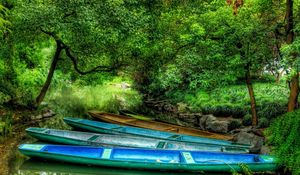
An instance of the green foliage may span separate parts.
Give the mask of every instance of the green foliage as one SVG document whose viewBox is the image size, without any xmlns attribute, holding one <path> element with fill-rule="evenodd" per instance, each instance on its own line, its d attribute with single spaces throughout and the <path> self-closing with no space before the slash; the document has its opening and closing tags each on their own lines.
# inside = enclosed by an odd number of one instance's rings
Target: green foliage
<svg viewBox="0 0 300 175">
<path fill-rule="evenodd" d="M 235 119 L 233 121 L 232 119 L 228 126 L 228 129 L 231 130 L 239 128 L 243 125 L 242 124 L 239 120 Z"/>
<path fill-rule="evenodd" d="M 277 156 L 280 164 L 284 166 L 291 171 L 296 175 L 300 175 L 300 139 L 299 135 L 300 131 L 300 110 L 295 111 L 287 113 L 276 119 L 266 131 L 266 134 L 268 139 L 268 143 L 272 148 L 273 153 Z"/>
<path fill-rule="evenodd" d="M 201 111 L 206 114 L 213 114 L 217 116 L 232 116 L 237 118 L 241 118 L 250 112 L 250 100 L 248 95 L 248 91 L 246 85 L 234 85 L 230 86 L 227 86 L 215 89 L 209 92 L 206 92 L 201 89 L 195 92 L 191 91 L 171 91 L 166 94 L 166 97 L 170 99 L 175 103 L 182 102 L 188 105 L 192 111 Z M 254 83 L 254 87 L 257 104 L 258 116 L 261 117 L 266 118 L 269 120 L 273 118 L 286 112 L 286 106 L 288 95 L 288 90 L 283 84 L 267 83 Z M 245 124 L 248 123 L 246 119 Z"/>
<path fill-rule="evenodd" d="M 245 126 L 251 126 L 252 124 L 252 118 L 251 114 L 246 114 L 243 118 L 242 124 Z"/>
<path fill-rule="evenodd" d="M 8 29 L 9 31 L 8 27 L 9 27 L 11 23 L 7 20 L 8 15 L 9 16 L 8 12 L 9 13 L 8 9 L 6 8 L 0 3 L 0 37 L 2 37 L 3 33 L 7 31 Z"/>
<path fill-rule="evenodd" d="M 269 120 L 271 120 L 263 117 L 261 117 L 260 119 L 259 117 L 258 126 L 260 128 L 265 128 L 269 126 L 270 122 Z"/>
<path fill-rule="evenodd" d="M 128 87 L 128 83 L 120 82 L 121 79 L 114 79 L 116 80 L 106 82 L 102 85 L 90 86 L 67 85 L 59 91 L 55 91 L 51 92 L 49 99 L 50 104 L 56 111 L 62 115 L 70 115 L 77 116 L 85 114 L 89 110 L 97 110 L 118 113 L 118 111 L 122 109 L 133 110 L 141 104 L 141 96 L 135 91 Z"/>
</svg>

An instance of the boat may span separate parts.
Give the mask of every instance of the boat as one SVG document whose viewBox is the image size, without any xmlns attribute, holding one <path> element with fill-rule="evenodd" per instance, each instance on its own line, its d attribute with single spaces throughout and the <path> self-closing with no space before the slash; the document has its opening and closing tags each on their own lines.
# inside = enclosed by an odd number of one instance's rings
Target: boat
<svg viewBox="0 0 300 175">
<path fill-rule="evenodd" d="M 226 140 L 230 140 L 234 137 L 225 135 L 213 133 L 192 128 L 189 128 L 172 124 L 155 121 L 148 120 L 142 120 L 135 118 L 127 116 L 120 115 L 103 112 L 95 111 L 89 111 L 88 114 L 90 115 L 94 118 L 101 121 L 117 124 L 121 125 L 138 127 L 143 128 L 152 129 L 162 131 L 172 132 L 180 134 L 184 134 L 188 135 L 204 137 L 209 138 L 219 139 Z"/>
<path fill-rule="evenodd" d="M 185 142 L 191 142 L 196 143 L 209 144 L 223 146 L 229 146 L 249 149 L 251 145 L 245 144 L 240 144 L 229 141 L 207 138 L 192 136 L 181 134 L 175 134 L 171 132 L 166 132 L 149 129 L 135 127 L 118 125 L 119 124 L 114 124 L 102 122 L 89 120 L 85 119 L 75 118 L 66 117 L 63 121 L 74 128 L 86 130 L 93 132 L 103 133 L 110 134 L 121 134 L 137 136 L 154 138 L 159 139 L 176 141 Z"/>
<path fill-rule="evenodd" d="M 122 135 L 102 134 L 98 134 L 86 132 L 82 132 L 62 130 L 42 128 L 31 127 L 26 129 L 26 132 L 31 136 L 41 141 L 56 143 L 75 145 L 80 145 L 103 146 L 107 146 L 114 147 L 112 146 L 125 147 L 131 147 L 153 149 L 159 149 L 182 150 L 187 150 L 210 151 L 220 152 L 243 153 L 248 153 L 250 150 L 243 148 L 239 148 L 227 146 L 223 146 L 211 144 L 189 143 L 166 140 L 162 140 L 158 139 L 141 137 L 136 137 L 128 135 Z"/>
<path fill-rule="evenodd" d="M 82 164 L 102 166 L 122 168 L 137 169 L 162 170 L 179 171 L 191 171 L 214 172 L 230 172 L 234 171 L 238 172 L 243 170 L 241 164 L 246 165 L 252 172 L 265 171 L 272 171 L 276 169 L 276 160 L 274 157 L 267 155 L 241 154 L 227 153 L 207 152 L 195 151 L 169 150 L 139 149 L 141 148 L 112 148 L 102 147 L 80 146 L 59 145 L 37 144 L 23 144 L 19 146 L 19 151 L 26 156 L 59 161 Z"/>
</svg>

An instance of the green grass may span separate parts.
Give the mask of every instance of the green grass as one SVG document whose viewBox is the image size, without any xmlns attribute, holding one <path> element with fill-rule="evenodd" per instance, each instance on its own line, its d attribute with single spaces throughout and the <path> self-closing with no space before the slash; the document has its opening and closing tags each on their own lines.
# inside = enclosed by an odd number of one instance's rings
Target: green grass
<svg viewBox="0 0 300 175">
<path fill-rule="evenodd" d="M 206 114 L 210 113 L 219 116 L 232 116 L 237 118 L 241 118 L 246 115 L 250 113 L 250 101 L 246 85 L 233 85 L 220 88 L 217 88 L 209 92 L 204 91 L 200 89 L 195 92 L 186 92 L 182 91 L 170 92 L 166 94 L 168 98 L 172 100 L 176 103 L 181 102 L 187 104 L 192 111 L 202 112 Z M 254 83 L 254 89 L 255 97 L 257 102 L 257 106 L 258 116 L 261 118 L 271 119 L 282 114 L 286 112 L 287 103 L 289 90 L 287 88 L 285 84 L 267 83 Z"/>
<path fill-rule="evenodd" d="M 62 115 L 69 116 L 73 116 L 84 115 L 89 110 L 97 110 L 110 112 L 117 113 L 121 109 L 133 110 L 138 107 L 141 103 L 141 96 L 138 92 L 128 87 L 125 88 L 123 87 L 129 85 L 129 83 L 121 81 L 123 80 L 118 78 L 111 81 L 109 81 L 100 85 L 92 86 L 85 86 L 73 84 L 68 85 L 63 87 L 59 90 L 52 92 L 48 98 L 48 101 L 53 109 L 57 112 Z"/>
</svg>

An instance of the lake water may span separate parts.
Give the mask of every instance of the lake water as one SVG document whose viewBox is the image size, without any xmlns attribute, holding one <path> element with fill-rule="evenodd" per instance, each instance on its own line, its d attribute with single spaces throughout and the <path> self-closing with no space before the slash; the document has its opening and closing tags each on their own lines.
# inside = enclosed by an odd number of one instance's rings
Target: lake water
<svg viewBox="0 0 300 175">
<path fill-rule="evenodd" d="M 10 175 L 191 175 L 202 174 L 200 173 L 188 173 L 180 172 L 182 173 L 172 172 L 149 171 L 135 170 L 130 170 L 114 168 L 108 168 L 92 166 L 87 166 L 74 164 L 70 164 L 57 162 L 52 162 L 40 160 L 32 159 L 28 159 L 30 160 L 26 160 Z"/>
</svg>

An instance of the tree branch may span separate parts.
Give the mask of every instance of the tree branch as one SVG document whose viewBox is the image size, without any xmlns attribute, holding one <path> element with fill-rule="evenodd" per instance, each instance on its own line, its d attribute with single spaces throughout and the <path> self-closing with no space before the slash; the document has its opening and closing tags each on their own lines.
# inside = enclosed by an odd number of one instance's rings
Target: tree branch
<svg viewBox="0 0 300 175">
<path fill-rule="evenodd" d="M 123 64 L 119 64 L 119 63 L 112 66 L 102 66 L 104 65 L 97 66 L 87 71 L 83 71 L 78 68 L 78 62 L 76 57 L 72 55 L 71 51 L 69 47 L 66 47 L 65 50 L 66 54 L 71 60 L 73 64 L 75 71 L 82 75 L 85 75 L 90 73 L 99 72 L 109 72 L 115 70 L 120 67 L 123 66 L 125 65 Z"/>
<path fill-rule="evenodd" d="M 90 73 L 99 72 L 109 72 L 126 65 L 124 64 L 117 63 L 112 66 L 106 66 L 100 65 L 93 68 L 87 71 L 83 71 L 79 69 L 78 64 L 77 58 L 72 53 L 70 47 L 69 47 L 53 32 L 47 31 L 41 28 L 41 31 L 46 34 L 54 38 L 57 43 L 60 43 L 60 47 L 65 50 L 66 55 L 70 58 L 73 64 L 73 66 L 76 72 L 77 72 L 81 75 L 85 75 Z"/>
</svg>

